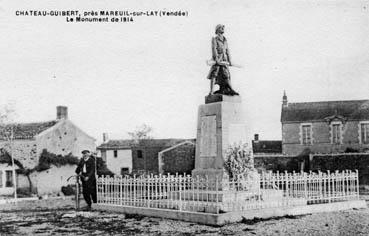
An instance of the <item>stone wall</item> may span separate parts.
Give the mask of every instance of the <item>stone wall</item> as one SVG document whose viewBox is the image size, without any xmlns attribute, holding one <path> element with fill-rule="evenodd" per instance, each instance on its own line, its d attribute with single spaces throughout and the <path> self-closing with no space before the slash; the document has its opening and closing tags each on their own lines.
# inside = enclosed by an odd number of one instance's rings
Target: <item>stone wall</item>
<svg viewBox="0 0 369 236">
<path fill-rule="evenodd" d="M 132 148 L 132 166 L 133 170 L 131 171 L 134 173 L 139 173 L 143 172 L 148 173 L 157 174 L 159 173 L 158 162 L 158 153 L 165 148 L 161 147 L 153 147 L 137 146 Z M 138 158 L 138 151 L 142 151 L 142 158 Z"/>
<path fill-rule="evenodd" d="M 254 165 L 258 172 L 269 172 L 267 171 L 278 172 L 276 171 L 282 172 L 286 171 L 290 172 L 294 171 L 299 172 L 302 168 L 304 171 L 308 171 L 308 165 L 304 164 L 306 163 L 306 159 L 308 159 L 308 156 L 304 157 L 291 156 L 281 155 L 254 155 Z"/>
<path fill-rule="evenodd" d="M 162 173 L 165 174 L 177 174 L 175 173 L 181 174 L 185 173 L 187 174 L 191 174 L 191 172 L 194 168 L 195 158 L 195 146 L 196 145 L 187 143 L 187 144 L 182 145 L 163 153 L 162 158 Z"/>
<path fill-rule="evenodd" d="M 14 140 L 13 142 L 12 149 L 13 157 L 19 161 L 20 161 L 24 168 L 32 168 L 36 166 L 38 162 L 37 148 L 37 144 L 35 140 Z M 10 155 L 11 152 L 10 148 L 10 144 L 9 142 L 1 141 L 0 144 L 0 148 L 4 148 Z"/>
<path fill-rule="evenodd" d="M 302 145 L 300 138 L 300 123 L 286 123 L 282 124 L 282 150 L 283 154 L 292 155 L 298 155 L 302 152 L 307 148 L 311 150 L 312 153 L 335 153 L 344 152 L 347 148 L 351 148 L 359 151 L 363 151 L 369 148 L 369 144 L 360 144 L 359 139 L 359 121 L 348 121 L 343 125 L 342 136 L 342 144 L 331 144 L 331 134 L 330 125 L 326 122 L 312 122 L 312 137 L 313 143 L 310 145 Z"/>
<path fill-rule="evenodd" d="M 328 171 L 335 172 L 336 170 L 341 171 L 346 170 L 359 171 L 359 181 L 360 185 L 369 185 L 369 153 L 343 153 L 341 154 L 316 154 L 296 156 L 276 155 L 254 155 L 254 160 L 255 168 L 260 172 L 265 171 L 282 172 L 286 171 L 290 172 L 294 171 L 299 172 L 302 168 L 305 172 L 312 171 L 320 171 L 324 172 Z"/>
<path fill-rule="evenodd" d="M 353 170 L 351 171 L 359 170 L 359 181 L 360 185 L 369 185 L 369 153 L 345 153 L 343 154 L 325 155 L 321 154 L 317 155 L 312 154 L 310 164 L 310 169 L 313 171 L 325 171 L 329 170 L 333 172 L 337 170 L 339 171 L 346 170 Z"/>
</svg>

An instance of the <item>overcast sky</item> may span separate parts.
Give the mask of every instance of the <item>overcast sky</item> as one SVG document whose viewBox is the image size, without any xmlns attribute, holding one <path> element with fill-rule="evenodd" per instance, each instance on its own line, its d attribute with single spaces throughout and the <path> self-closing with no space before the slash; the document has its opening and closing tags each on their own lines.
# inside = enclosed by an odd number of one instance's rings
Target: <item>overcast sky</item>
<svg viewBox="0 0 369 236">
<path fill-rule="evenodd" d="M 0 78 L 1 84 L 0 99 L 1 105 L 12 101 L 16 104 L 17 122 L 45 121 L 55 119 L 57 105 L 68 106 L 70 119 L 82 129 L 100 141 L 103 132 L 108 132 L 111 138 L 127 138 L 127 132 L 144 123 L 153 127 L 155 138 L 195 138 L 198 106 L 204 103 L 204 98 L 210 88 L 206 77 L 210 68 L 204 62 L 211 57 L 210 43 L 216 24 L 224 24 L 233 62 L 243 65 L 243 69 L 231 68 L 233 87 L 241 94 L 246 115 L 246 122 L 251 139 L 254 133 L 260 133 L 260 139 L 281 139 L 280 113 L 283 90 L 287 92 L 289 102 L 364 99 L 369 99 L 369 1 L 344 0 L 332 1 L 272 0 L 232 1 L 67 1 L 0 1 Z M 20 17 L 15 15 L 15 10 L 125 10 L 140 11 L 165 9 L 188 11 L 188 17 L 136 17 L 132 23 L 67 23 L 63 17 Z"/>
</svg>

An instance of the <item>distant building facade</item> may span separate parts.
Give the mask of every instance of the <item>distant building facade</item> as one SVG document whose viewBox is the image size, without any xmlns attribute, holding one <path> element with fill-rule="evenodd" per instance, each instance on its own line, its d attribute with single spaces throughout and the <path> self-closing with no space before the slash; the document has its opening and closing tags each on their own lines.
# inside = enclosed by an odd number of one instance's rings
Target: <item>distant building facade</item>
<svg viewBox="0 0 369 236">
<path fill-rule="evenodd" d="M 179 143 L 171 147 L 167 148 L 163 150 L 158 153 L 158 174 L 181 174 L 185 175 L 186 174 L 190 174 L 194 168 L 195 158 L 195 139 L 187 140 Z"/>
<path fill-rule="evenodd" d="M 280 140 L 260 140 L 259 138 L 259 134 L 255 134 L 254 136 L 254 140 L 252 140 L 252 144 L 253 152 L 254 155 L 265 155 L 278 154 L 282 154 L 282 141 Z"/>
<path fill-rule="evenodd" d="M 101 157 L 106 163 L 109 170 L 118 175 L 131 174 L 172 174 L 177 172 L 180 173 L 190 173 L 194 167 L 195 149 L 195 144 L 194 139 L 151 139 L 136 141 L 128 139 L 123 139 L 121 140 L 106 140 L 99 146 L 97 148 L 101 153 Z"/>
<path fill-rule="evenodd" d="M 290 155 L 297 155 L 307 150 L 313 153 L 330 153 L 353 152 L 365 152 L 369 150 L 369 100 L 330 101 L 297 103 L 288 103 L 286 94 L 284 94 L 283 99 L 281 116 L 282 130 L 282 153 Z"/>
<path fill-rule="evenodd" d="M 106 164 L 108 169 L 117 175 L 123 175 L 132 173 L 132 150 L 133 140 L 108 140 L 107 134 L 103 134 L 103 143 L 97 147 L 101 154 L 102 159 Z"/>
<path fill-rule="evenodd" d="M 83 131 L 71 122 L 68 118 L 68 109 L 64 106 L 58 106 L 56 120 L 41 122 L 12 124 L 5 126 L 1 126 L 0 139 L 0 148 L 13 155 L 14 159 L 18 160 L 24 168 L 31 169 L 38 165 L 41 152 L 45 149 L 49 152 L 59 155 L 66 155 L 71 153 L 74 156 L 79 157 L 82 150 L 87 149 L 94 151 L 96 150 L 95 139 Z M 66 180 L 69 176 L 74 175 L 74 166 L 56 168 L 54 166 L 44 173 L 38 172 L 31 173 L 32 186 L 36 188 L 39 194 L 55 192 L 60 192 L 61 186 L 68 184 Z M 9 170 L 9 164 L 2 163 L 0 171 L 0 179 L 5 178 L 5 184 L 8 188 L 12 188 L 14 184 L 14 179 Z M 20 175 L 17 177 L 18 182 L 17 187 L 28 187 L 29 183 L 24 176 Z M 9 135 L 10 126 L 12 126 L 14 139 L 11 146 L 9 139 Z M 1 184 L 0 186 L 0 195 L 1 193 Z"/>
<path fill-rule="evenodd" d="M 185 172 L 190 173 L 193 168 L 189 171 L 188 165 L 194 166 L 194 158 L 195 146 L 193 145 L 185 146 L 187 145 L 182 145 L 178 146 L 178 144 L 188 141 L 185 139 L 153 139 L 149 140 L 143 140 L 133 147 L 132 152 L 133 168 L 133 172 L 136 173 L 141 174 L 145 173 L 149 174 L 170 173 L 174 172 L 164 168 L 168 166 L 168 162 L 172 163 L 171 169 L 176 169 L 178 173 L 183 173 Z M 176 148 L 164 154 L 165 157 L 163 163 L 158 157 L 160 152 L 173 146 L 177 147 Z M 181 152 L 187 154 L 182 156 L 182 157 L 177 154 Z M 167 160 L 167 165 L 165 161 L 165 160 Z M 188 164 L 184 162 L 189 162 Z"/>
</svg>

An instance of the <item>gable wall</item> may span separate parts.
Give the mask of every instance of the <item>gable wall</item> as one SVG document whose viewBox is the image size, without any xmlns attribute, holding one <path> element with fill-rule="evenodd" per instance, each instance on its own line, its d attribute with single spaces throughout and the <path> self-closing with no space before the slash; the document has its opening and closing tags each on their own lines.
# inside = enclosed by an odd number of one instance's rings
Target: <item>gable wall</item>
<svg viewBox="0 0 369 236">
<path fill-rule="evenodd" d="M 81 156 L 81 151 L 85 149 L 92 151 L 96 150 L 95 140 L 87 135 L 69 121 L 67 120 L 55 126 L 49 131 L 49 130 L 41 134 L 37 138 L 37 152 L 39 156 L 43 149 L 47 149 L 50 153 L 65 155 L 71 153 L 75 156 Z"/>
<path fill-rule="evenodd" d="M 194 168 L 195 160 L 195 145 L 186 143 L 188 144 L 185 144 L 177 147 L 162 154 L 162 174 L 177 174 L 175 173 L 182 174 L 191 174 L 191 172 Z"/>
</svg>

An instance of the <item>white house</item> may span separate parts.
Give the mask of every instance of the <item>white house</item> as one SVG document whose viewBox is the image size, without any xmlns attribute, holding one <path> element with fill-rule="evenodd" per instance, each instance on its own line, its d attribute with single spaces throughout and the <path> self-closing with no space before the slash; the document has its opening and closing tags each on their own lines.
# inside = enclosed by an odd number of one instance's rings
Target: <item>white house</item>
<svg viewBox="0 0 369 236">
<path fill-rule="evenodd" d="M 101 156 L 103 160 L 106 164 L 108 169 L 117 175 L 123 175 L 132 173 L 132 140 L 108 140 L 105 132 L 103 138 L 103 143 L 96 149 L 101 152 Z"/>
<path fill-rule="evenodd" d="M 17 187 L 24 188 L 34 188 L 38 194 L 56 193 L 60 192 L 61 186 L 69 184 L 66 181 L 69 176 L 74 175 L 75 166 L 73 165 L 53 166 L 50 169 L 42 171 L 35 171 L 35 167 L 39 166 L 39 158 L 44 149 L 53 154 L 60 155 L 60 157 L 70 154 L 76 157 L 81 156 L 81 151 L 85 149 L 95 151 L 96 147 L 94 138 L 87 134 L 79 128 L 68 119 L 68 109 L 64 106 L 58 106 L 56 120 L 40 122 L 9 124 L 4 126 L 0 126 L 0 149 L 5 150 L 8 154 L 12 154 L 14 158 L 18 162 L 18 168 L 27 171 L 33 170 L 29 177 L 22 174 L 17 176 Z M 9 193 L 10 180 L 12 175 L 9 171 L 9 160 L 0 160 L 0 174 L 1 178 L 0 185 L 0 195 L 4 192 Z M 11 126 L 14 138 L 11 146 L 9 139 L 9 132 Z"/>
</svg>

